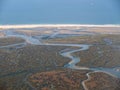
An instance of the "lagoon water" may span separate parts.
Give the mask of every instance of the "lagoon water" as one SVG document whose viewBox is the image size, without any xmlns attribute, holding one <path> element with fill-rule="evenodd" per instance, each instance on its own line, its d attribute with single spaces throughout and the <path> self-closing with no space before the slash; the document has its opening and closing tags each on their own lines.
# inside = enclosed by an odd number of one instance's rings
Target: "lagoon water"
<svg viewBox="0 0 120 90">
<path fill-rule="evenodd" d="M 120 0 L 0 0 L 0 25 L 5 24 L 120 24 Z"/>
</svg>

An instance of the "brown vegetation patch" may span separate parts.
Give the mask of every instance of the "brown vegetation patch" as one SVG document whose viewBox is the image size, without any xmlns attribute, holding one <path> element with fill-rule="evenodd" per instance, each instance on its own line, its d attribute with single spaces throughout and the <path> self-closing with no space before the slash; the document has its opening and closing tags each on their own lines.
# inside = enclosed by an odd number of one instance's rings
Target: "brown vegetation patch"
<svg viewBox="0 0 120 90">
<path fill-rule="evenodd" d="M 29 88 L 29 87 L 24 80 L 26 79 L 26 76 L 27 75 L 29 74 L 35 72 L 33 73 L 38 72 L 52 70 L 54 70 L 58 68 L 62 67 L 67 63 L 69 62 L 69 59 L 62 57 L 59 53 L 59 51 L 66 48 L 67 47 L 47 46 L 43 46 L 27 45 L 27 47 L 25 47 L 7 52 L 1 49 L 0 50 L 0 90 L 2 90 L 2 88 L 7 88 L 7 90 L 31 90 L 25 88 Z M 22 75 L 25 74 L 27 74 L 26 75 Z M 22 88 L 24 89 L 21 89 Z"/>
<path fill-rule="evenodd" d="M 39 90 L 83 90 L 83 88 L 81 84 L 81 82 L 87 78 L 85 74 L 88 72 L 86 71 L 78 71 L 66 70 L 62 71 L 64 70 L 59 71 L 61 70 L 57 71 L 52 71 L 37 73 L 30 76 L 29 81 L 30 83 L 31 81 L 31 84 Z"/>
<path fill-rule="evenodd" d="M 74 44 L 72 43 L 83 44 L 88 44 L 101 45 L 105 45 L 108 43 L 103 39 L 108 39 L 113 42 L 111 43 L 114 44 L 120 44 L 120 35 L 118 34 L 119 35 L 109 34 L 95 34 L 97 35 L 92 35 L 78 36 L 69 37 L 63 38 L 57 38 L 46 40 L 44 40 L 44 42 L 51 43 L 70 43 Z"/>
<path fill-rule="evenodd" d="M 116 78 L 113 77 L 101 72 L 96 72 L 98 73 L 91 73 L 90 76 L 90 80 L 87 80 L 85 83 L 85 84 L 88 89 L 89 90 L 120 90 L 120 79 Z"/>
<path fill-rule="evenodd" d="M 4 46 L 7 45 L 20 43 L 24 42 L 24 40 L 20 38 L 12 37 L 8 38 L 0 38 L 0 46 Z"/>
<path fill-rule="evenodd" d="M 120 64 L 120 51 L 116 50 L 110 46 L 106 45 L 97 45 L 99 46 L 95 46 L 89 47 L 91 48 L 85 51 L 75 53 L 75 55 L 79 56 L 81 59 L 81 63 L 80 61 L 77 65 L 83 66 L 94 67 L 112 67 L 119 66 Z"/>
</svg>

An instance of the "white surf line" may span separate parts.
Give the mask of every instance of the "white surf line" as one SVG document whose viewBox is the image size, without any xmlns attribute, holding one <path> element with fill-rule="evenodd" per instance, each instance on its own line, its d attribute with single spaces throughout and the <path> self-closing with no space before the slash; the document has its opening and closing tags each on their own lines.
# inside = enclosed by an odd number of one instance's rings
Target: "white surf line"
<svg viewBox="0 0 120 90">
<path fill-rule="evenodd" d="M 120 27 L 120 25 L 118 24 L 105 24 L 101 25 L 87 24 L 26 24 L 24 25 L 0 25 L 0 28 L 3 29 L 9 29 L 13 28 L 11 29 L 16 28 L 31 28 L 44 27 L 59 27 L 57 28 L 62 27 Z"/>
</svg>

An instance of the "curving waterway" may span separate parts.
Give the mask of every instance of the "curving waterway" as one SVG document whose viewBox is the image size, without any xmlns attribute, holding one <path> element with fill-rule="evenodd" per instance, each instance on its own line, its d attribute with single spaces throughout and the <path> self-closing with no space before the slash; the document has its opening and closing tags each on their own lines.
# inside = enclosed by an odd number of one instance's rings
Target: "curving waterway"
<svg viewBox="0 0 120 90">
<path fill-rule="evenodd" d="M 59 52 L 61 56 L 62 55 L 64 57 L 66 57 L 72 60 L 69 62 L 67 62 L 69 63 L 63 66 L 66 68 L 67 68 L 79 70 L 91 70 L 92 72 L 86 74 L 86 75 L 88 78 L 88 79 L 82 82 L 82 84 L 85 90 L 88 90 L 86 86 L 85 87 L 85 82 L 90 79 L 90 75 L 89 75 L 90 73 L 99 72 L 103 72 L 108 74 L 114 77 L 120 78 L 120 67 L 108 68 L 99 67 L 95 68 L 90 68 L 86 67 L 76 66 L 77 63 L 80 62 L 80 57 L 74 56 L 73 57 L 73 53 L 87 50 L 93 45 L 81 44 L 58 44 L 48 43 L 44 43 L 40 42 L 40 40 L 31 36 L 27 36 L 26 34 L 20 34 L 11 30 L 12 31 L 8 30 L 6 30 L 2 32 L 6 35 L 3 37 L 9 37 L 7 38 L 12 37 L 18 37 L 24 39 L 26 42 L 27 43 L 35 45 L 42 45 L 55 46 L 59 46 L 74 47 L 78 47 L 78 49 L 71 50 L 67 51 L 61 51 Z M 13 45 L 2 46 L 0 46 L 0 48 L 10 47 L 12 46 L 12 47 L 14 46 L 15 47 L 21 44 L 11 44 Z M 27 45 L 24 43 L 22 43 L 22 45 Z M 54 34 L 55 36 L 54 32 L 52 36 L 51 34 L 52 38 Z"/>
</svg>

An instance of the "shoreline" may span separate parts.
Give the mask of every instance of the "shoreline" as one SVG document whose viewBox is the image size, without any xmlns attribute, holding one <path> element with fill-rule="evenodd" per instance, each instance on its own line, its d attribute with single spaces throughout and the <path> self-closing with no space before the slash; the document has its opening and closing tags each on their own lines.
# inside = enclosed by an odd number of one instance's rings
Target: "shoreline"
<svg viewBox="0 0 120 90">
<path fill-rule="evenodd" d="M 101 25 L 89 24 L 23 24 L 25 25 L 17 24 L 19 25 L 15 24 L 17 25 L 0 25 L 0 28 L 4 29 L 17 28 L 33 28 L 46 27 L 120 27 L 120 24 L 105 24 Z"/>
</svg>

